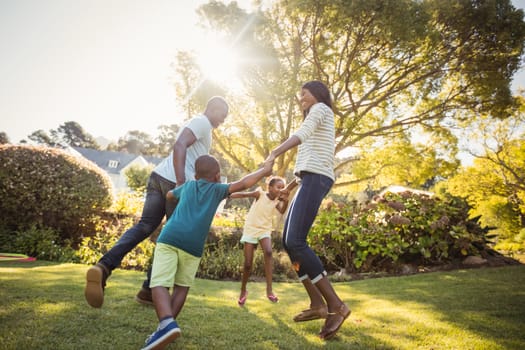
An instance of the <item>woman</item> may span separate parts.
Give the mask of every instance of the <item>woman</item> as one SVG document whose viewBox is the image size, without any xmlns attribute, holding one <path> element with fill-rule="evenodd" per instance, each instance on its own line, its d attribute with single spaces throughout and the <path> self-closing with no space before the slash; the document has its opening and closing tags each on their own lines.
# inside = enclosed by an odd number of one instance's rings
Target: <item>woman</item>
<svg viewBox="0 0 525 350">
<path fill-rule="evenodd" d="M 271 152 L 266 161 L 273 163 L 276 157 L 297 146 L 298 150 L 294 173 L 297 177 L 282 191 L 286 196 L 292 188 L 301 184 L 291 204 L 285 223 L 283 235 L 283 244 L 301 281 L 307 292 L 310 299 L 310 308 L 303 311 L 294 317 L 294 321 L 298 322 L 322 318 L 326 318 L 324 325 L 319 334 L 322 339 L 330 339 L 335 335 L 351 311 L 336 293 L 327 277 L 327 274 L 319 258 L 307 244 L 307 235 L 314 221 L 321 203 L 333 184 L 335 178 L 334 174 L 335 140 L 334 117 L 330 93 L 326 85 L 319 81 L 311 81 L 302 85 L 300 103 L 303 110 L 304 120 L 299 129 L 285 141 Z"/>
</svg>

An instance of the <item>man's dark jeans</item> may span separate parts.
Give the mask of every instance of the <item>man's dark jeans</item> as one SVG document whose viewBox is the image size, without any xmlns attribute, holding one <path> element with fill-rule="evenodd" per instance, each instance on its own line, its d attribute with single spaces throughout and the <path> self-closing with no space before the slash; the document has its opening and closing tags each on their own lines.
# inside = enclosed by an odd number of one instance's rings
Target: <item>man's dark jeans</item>
<svg viewBox="0 0 525 350">
<path fill-rule="evenodd" d="M 98 261 L 107 267 L 110 272 L 119 266 L 124 256 L 155 231 L 161 223 L 164 217 L 169 218 L 175 209 L 176 203 L 172 202 L 166 200 L 166 194 L 176 186 L 176 184 L 163 178 L 154 172 L 152 172 L 149 178 L 146 191 L 146 195 L 143 209 L 140 221 L 135 225 L 126 231 L 110 250 Z M 149 289 L 149 282 L 151 274 L 151 267 L 148 270 L 147 279 L 142 286 Z"/>
</svg>

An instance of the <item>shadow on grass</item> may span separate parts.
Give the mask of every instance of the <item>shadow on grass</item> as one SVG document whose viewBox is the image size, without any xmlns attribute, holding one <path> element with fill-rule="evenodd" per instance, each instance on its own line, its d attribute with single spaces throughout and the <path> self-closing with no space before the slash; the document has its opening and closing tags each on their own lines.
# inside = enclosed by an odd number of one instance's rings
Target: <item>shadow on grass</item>
<svg viewBox="0 0 525 350">
<path fill-rule="evenodd" d="M 103 308 L 95 309 L 88 306 L 83 295 L 85 273 L 88 267 L 82 265 L 35 262 L 30 264 L 0 264 L 0 321 L 5 331 L 0 334 L 0 341 L 3 349 L 133 349 L 140 348 L 146 338 L 157 326 L 157 319 L 153 308 L 136 303 L 132 300 L 141 285 L 144 274 L 132 271 L 117 270 L 108 281 Z M 294 294 L 304 293 L 299 283 L 276 284 L 275 291 L 282 294 L 281 303 L 273 304 L 266 299 L 264 283 L 249 283 L 250 296 L 246 306 L 242 308 L 237 305 L 239 283 L 198 280 L 190 291 L 187 302 L 178 319 L 183 335 L 167 348 L 170 349 L 312 349 L 316 348 L 337 349 L 347 349 L 353 338 L 352 327 L 348 321 L 333 341 L 325 344 L 317 335 L 324 321 L 318 320 L 299 324 L 292 321 L 293 313 L 304 306 L 304 298 L 289 297 Z"/>
<path fill-rule="evenodd" d="M 423 327 L 425 321 L 432 322 L 431 327 L 436 333 L 454 333 L 453 327 L 462 331 L 457 335 L 487 340 L 493 343 L 495 348 L 510 349 L 522 349 L 525 345 L 525 289 L 517 286 L 525 286 L 525 266 L 513 266 L 504 268 L 488 268 L 440 272 L 411 276 L 382 278 L 373 283 L 352 283 L 352 289 L 364 295 L 374 296 L 376 304 L 382 304 L 390 310 L 398 306 L 409 314 L 399 315 L 390 315 L 386 312 L 381 314 L 387 316 L 375 322 L 388 322 L 384 328 L 391 326 L 400 331 L 398 325 L 403 324 L 407 327 Z M 417 317 L 418 313 L 433 314 L 433 318 Z M 464 343 L 469 344 L 467 338 Z"/>
<path fill-rule="evenodd" d="M 242 309 L 237 304 L 240 283 L 198 280 L 191 289 L 185 306 L 177 320 L 183 333 L 168 349 L 365 349 L 454 348 L 454 341 L 449 347 L 447 338 L 464 337 L 465 348 L 476 349 L 477 338 L 487 341 L 496 348 L 519 349 L 525 345 L 524 329 L 525 307 L 524 303 L 525 267 L 500 268 L 439 273 L 404 277 L 395 277 L 345 283 L 334 283 L 335 289 L 354 311 L 333 340 L 324 343 L 317 335 L 323 324 L 323 320 L 298 323 L 292 321 L 293 315 L 308 306 L 308 300 L 300 283 L 275 283 L 274 290 L 281 300 L 277 305 L 266 300 L 265 283 L 248 283 L 248 301 Z M 142 283 L 145 273 L 132 271 L 116 270 L 108 282 L 105 301 L 101 310 L 88 307 L 83 295 L 85 272 L 89 266 L 70 264 L 59 264 L 37 261 L 29 263 L 0 263 L 0 343 L 3 349 L 137 349 L 157 326 L 157 319 L 153 308 L 136 303 L 132 300 Z"/>
</svg>

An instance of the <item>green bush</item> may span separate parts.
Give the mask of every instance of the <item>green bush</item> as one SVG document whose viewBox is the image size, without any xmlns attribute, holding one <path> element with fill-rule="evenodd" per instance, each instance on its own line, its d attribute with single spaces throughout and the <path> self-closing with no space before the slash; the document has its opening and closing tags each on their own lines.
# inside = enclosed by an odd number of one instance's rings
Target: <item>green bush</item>
<svg viewBox="0 0 525 350">
<path fill-rule="evenodd" d="M 243 245 L 239 242 L 242 235 L 242 229 L 237 226 L 233 229 L 230 224 L 225 227 L 220 227 L 214 226 L 208 237 L 205 247 L 197 276 L 201 278 L 214 279 L 219 279 L 240 280 L 243 269 L 244 259 Z M 281 249 L 281 237 L 279 233 L 273 231 L 272 238 L 273 264 L 273 279 L 276 281 L 281 281 L 296 277 L 296 273 L 292 268 L 288 255 Z M 265 277 L 264 266 L 264 257 L 259 246 L 255 252 L 251 275 L 252 278 Z"/>
<path fill-rule="evenodd" d="M 110 250 L 126 230 L 134 224 L 134 219 L 130 217 L 124 217 L 112 222 L 105 220 L 100 220 L 97 226 L 95 235 L 93 236 L 84 238 L 81 245 L 77 251 L 77 255 L 81 263 L 90 264 L 95 264 L 106 252 Z M 154 244 L 151 240 L 147 239 L 137 245 L 133 250 L 126 254 L 121 263 L 121 268 L 128 269 L 132 269 L 145 271 L 149 265 L 151 259 L 153 255 L 154 248 Z"/>
<path fill-rule="evenodd" d="M 44 147 L 0 145 L 0 210 L 2 214 L 0 221 L 0 225 L 9 229 L 13 232 L 17 231 L 22 232 L 31 227 L 44 227 L 51 228 L 59 234 L 61 240 L 70 239 L 77 242 L 83 234 L 91 231 L 90 223 L 91 218 L 109 207 L 112 201 L 112 189 L 109 177 L 94 164 L 80 157 L 76 157 L 60 149 Z"/>
<path fill-rule="evenodd" d="M 61 242 L 58 233 L 54 230 L 50 228 L 42 228 L 32 225 L 29 228 L 12 233 L 7 229 L 0 230 L 0 251 L 23 254 L 43 260 L 63 262 L 79 262 L 75 256 L 75 252 L 68 242 Z"/>
<path fill-rule="evenodd" d="M 218 279 L 240 279 L 243 263 L 243 251 L 238 242 L 233 248 L 226 239 L 220 239 L 215 242 L 209 242 L 205 247 L 197 275 L 199 278 Z"/>
<path fill-rule="evenodd" d="M 154 167 L 153 165 L 141 166 L 137 165 L 133 165 L 126 170 L 124 174 L 126 178 L 128 187 L 134 191 L 140 193 L 144 193 L 146 189 L 149 178 Z"/>
<path fill-rule="evenodd" d="M 120 193 L 115 200 L 109 210 L 105 212 L 103 216 L 96 217 L 93 222 L 94 228 L 94 234 L 84 238 L 77 252 L 78 257 L 82 263 L 91 264 L 95 264 L 106 252 L 110 250 L 122 235 L 128 229 L 138 222 L 143 205 L 141 193 Z M 121 268 L 128 269 L 132 269 L 145 271 L 148 267 L 152 258 L 154 249 L 154 241 L 160 230 L 160 226 L 151 236 L 151 239 L 144 240 L 125 256 L 121 263 Z"/>
<path fill-rule="evenodd" d="M 395 270 L 403 263 L 411 263 L 425 265 L 433 265 L 442 264 L 467 255 L 476 254 L 488 244 L 488 228 L 481 228 L 477 222 L 479 218 L 468 219 L 469 207 L 465 201 L 452 197 L 440 198 L 408 192 L 399 194 L 387 193 L 377 201 L 366 205 L 360 205 L 355 202 L 338 204 L 327 202 L 320 212 L 308 238 L 313 248 L 322 258 L 330 270 L 344 270 L 352 272 L 366 272 Z"/>
</svg>

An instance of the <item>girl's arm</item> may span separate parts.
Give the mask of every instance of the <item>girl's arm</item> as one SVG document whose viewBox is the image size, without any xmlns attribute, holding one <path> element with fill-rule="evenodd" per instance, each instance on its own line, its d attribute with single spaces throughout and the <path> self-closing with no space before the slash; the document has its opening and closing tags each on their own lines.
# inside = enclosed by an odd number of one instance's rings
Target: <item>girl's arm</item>
<svg viewBox="0 0 525 350">
<path fill-rule="evenodd" d="M 288 204 L 288 198 L 283 196 L 282 199 L 280 196 L 279 201 L 276 206 L 276 207 L 280 214 L 284 214 L 287 208 Z"/>
<path fill-rule="evenodd" d="M 288 198 L 288 196 L 293 189 L 298 186 L 297 179 L 298 178 L 295 178 L 287 184 L 286 187 L 279 191 L 284 198 Z"/>
<path fill-rule="evenodd" d="M 290 182 L 288 183 L 286 187 L 281 190 L 280 189 L 279 202 L 276 206 L 277 210 L 282 214 L 284 214 L 288 206 L 289 200 L 289 195 L 292 190 L 298 185 L 297 182 L 297 178 L 295 178 Z"/>
</svg>

